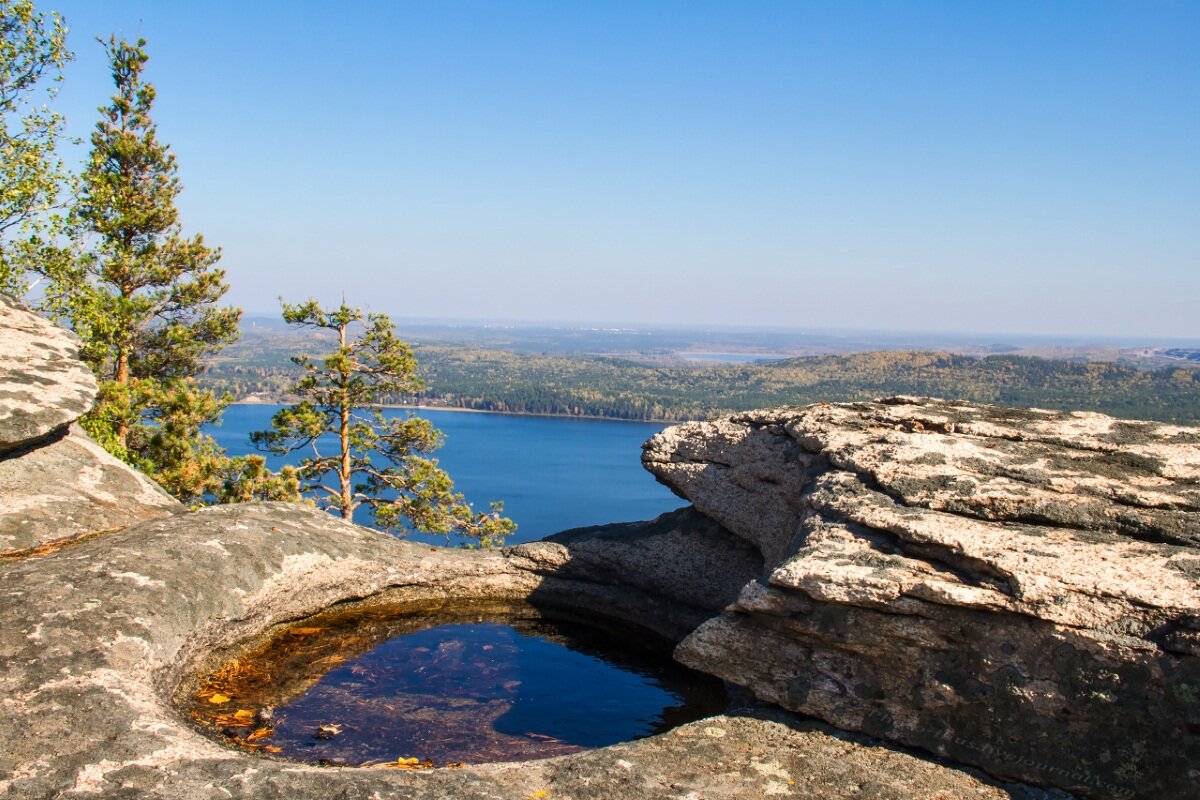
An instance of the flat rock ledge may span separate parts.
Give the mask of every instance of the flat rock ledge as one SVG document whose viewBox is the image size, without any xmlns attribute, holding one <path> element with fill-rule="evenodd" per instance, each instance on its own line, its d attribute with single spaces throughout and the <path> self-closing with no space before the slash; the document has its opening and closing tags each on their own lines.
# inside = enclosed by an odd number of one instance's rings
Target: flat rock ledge
<svg viewBox="0 0 1200 800">
<path fill-rule="evenodd" d="M 337 604 L 382 598 L 438 608 L 473 598 L 523 599 L 641 621 L 676 639 L 732 601 L 763 567 L 759 552 L 688 509 L 647 523 L 584 530 L 504 551 L 466 551 L 405 543 L 296 504 L 247 504 L 171 516 L 0 567 L 0 796 L 20 798 L 495 798 L 565 800 L 628 798 L 723 799 L 773 797 L 860 800 L 988 800 L 1060 797 L 1034 789 L 1001 786 L 990 779 L 779 712 L 731 714 L 703 720 L 648 739 L 549 760 L 413 772 L 323 767 L 264 758 L 226 748 L 188 726 L 176 703 L 197 671 L 283 624 Z M 688 552 L 669 562 L 634 557 L 636 551 L 669 558 L 683 542 Z M 605 552 L 617 554 L 602 574 L 592 568 Z M 694 571 L 697 565 L 715 563 L 724 569 Z"/>
<path fill-rule="evenodd" d="M 79 358 L 79 340 L 76 336 L 0 294 L 0 433 L 0 452 L 29 445 L 53 434 L 65 432 L 66 426 L 88 411 L 95 399 L 98 387 L 89 369 Z"/>
<path fill-rule="evenodd" d="M 1121 420 L 1095 414 L 1016 409 L 901 397 L 873 403 L 829 404 L 755 412 L 669 428 L 644 445 L 644 466 L 704 514 L 758 549 L 766 567 L 724 612 L 700 625 L 676 649 L 677 660 L 753 690 L 757 697 L 834 724 L 975 765 L 995 776 L 1065 789 L 1094 798 L 1193 798 L 1200 783 L 1200 429 Z"/>
</svg>

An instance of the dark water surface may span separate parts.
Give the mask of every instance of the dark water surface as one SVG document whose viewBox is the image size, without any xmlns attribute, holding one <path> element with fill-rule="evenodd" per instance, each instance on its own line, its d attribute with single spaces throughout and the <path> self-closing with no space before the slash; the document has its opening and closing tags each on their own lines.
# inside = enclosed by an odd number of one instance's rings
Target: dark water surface
<svg viewBox="0 0 1200 800">
<path fill-rule="evenodd" d="M 669 644 L 644 631 L 585 623 L 581 619 L 522 605 L 469 613 L 390 617 L 380 612 L 320 616 L 284 629 L 266 648 L 230 662 L 204 680 L 193 702 L 194 718 L 233 744 L 307 762 L 337 764 L 395 764 L 398 759 L 414 759 L 416 767 L 543 758 L 645 737 L 724 710 L 727 701 L 720 682 L 671 662 Z"/>
<path fill-rule="evenodd" d="M 420 414 L 446 434 L 446 444 L 435 455 L 468 499 L 481 509 L 494 500 L 504 500 L 506 513 L 520 525 L 510 544 L 531 541 L 565 529 L 605 523 L 649 519 L 684 504 L 640 466 L 641 443 L 664 427 L 663 424 L 424 410 L 385 409 L 386 415 Z M 232 456 L 254 452 L 248 438 L 250 431 L 266 429 L 278 405 L 233 405 L 225 411 L 223 425 L 208 430 Z M 271 456 L 268 461 L 275 469 L 289 460 Z M 432 541 L 429 537 L 414 535 L 415 540 Z"/>
</svg>

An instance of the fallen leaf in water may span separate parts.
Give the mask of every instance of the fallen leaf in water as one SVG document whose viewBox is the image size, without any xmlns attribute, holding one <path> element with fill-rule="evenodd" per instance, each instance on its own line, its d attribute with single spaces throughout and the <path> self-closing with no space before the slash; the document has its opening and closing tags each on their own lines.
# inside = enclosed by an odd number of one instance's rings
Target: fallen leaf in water
<svg viewBox="0 0 1200 800">
<path fill-rule="evenodd" d="M 321 632 L 324 629 L 320 627 L 301 627 L 297 628 L 288 629 L 289 634 L 301 636 L 313 635 Z"/>
<path fill-rule="evenodd" d="M 253 719 L 247 718 L 240 718 L 233 714 L 217 714 L 212 718 L 212 722 L 219 727 L 234 728 L 250 727 L 253 723 Z"/>
<path fill-rule="evenodd" d="M 246 737 L 246 742 L 254 742 L 260 739 L 267 738 L 273 734 L 273 730 L 267 727 L 263 727 L 255 730 Z"/>
<path fill-rule="evenodd" d="M 426 758 L 423 762 L 414 757 L 400 757 L 395 761 L 378 765 L 379 768 L 402 769 L 409 770 L 424 769 L 433 768 L 433 763 L 432 759 Z"/>
<path fill-rule="evenodd" d="M 227 703 L 232 699 L 228 696 L 220 693 L 215 693 L 208 697 L 208 702 L 212 704 L 220 704 Z"/>
<path fill-rule="evenodd" d="M 274 753 L 278 753 L 282 752 L 282 747 L 268 745 L 262 748 L 267 752 Z"/>
<path fill-rule="evenodd" d="M 315 738 L 322 739 L 329 739 L 342 733 L 343 726 L 339 724 L 323 724 L 318 726 L 317 732 L 313 734 Z"/>
<path fill-rule="evenodd" d="M 250 709 L 240 709 L 234 712 L 234 716 L 239 719 L 253 719 L 255 715 L 254 711 Z"/>
</svg>

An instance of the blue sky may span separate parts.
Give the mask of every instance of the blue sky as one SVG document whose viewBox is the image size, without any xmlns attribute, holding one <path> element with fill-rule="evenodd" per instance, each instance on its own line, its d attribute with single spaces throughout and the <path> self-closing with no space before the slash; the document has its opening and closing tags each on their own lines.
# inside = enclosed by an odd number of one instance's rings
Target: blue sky
<svg viewBox="0 0 1200 800">
<path fill-rule="evenodd" d="M 1007 332 L 1200 338 L 1200 4 L 1189 2 L 593 2 L 235 2 L 40 1 L 39 7 L 66 15 L 76 56 L 60 99 L 74 133 L 85 136 L 112 89 L 97 36 L 147 37 L 160 135 L 177 153 L 185 189 L 180 202 L 187 228 L 222 246 L 233 301 L 252 311 L 274 311 L 276 295 L 346 300 L 404 317 Z"/>
</svg>

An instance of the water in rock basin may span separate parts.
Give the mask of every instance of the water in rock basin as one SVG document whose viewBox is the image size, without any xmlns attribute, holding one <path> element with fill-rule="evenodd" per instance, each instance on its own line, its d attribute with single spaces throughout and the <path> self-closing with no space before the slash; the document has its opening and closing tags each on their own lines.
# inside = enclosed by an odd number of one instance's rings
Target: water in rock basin
<svg viewBox="0 0 1200 800">
<path fill-rule="evenodd" d="M 374 612 L 357 626 L 351 616 L 327 625 L 317 618 L 287 628 L 259 653 L 231 662 L 205 679 L 193 705 L 194 716 L 233 744 L 303 761 L 333 764 L 395 764 L 429 766 L 541 758 L 641 738 L 723 710 L 727 702 L 720 683 L 671 662 L 668 647 L 639 631 L 605 629 L 526 608 L 498 612 L 404 617 L 387 621 Z"/>
</svg>

